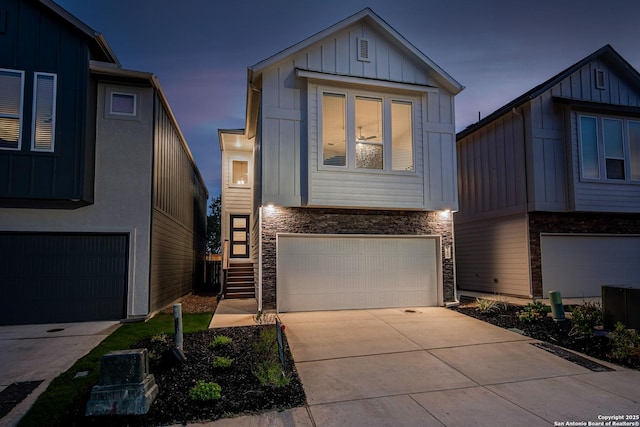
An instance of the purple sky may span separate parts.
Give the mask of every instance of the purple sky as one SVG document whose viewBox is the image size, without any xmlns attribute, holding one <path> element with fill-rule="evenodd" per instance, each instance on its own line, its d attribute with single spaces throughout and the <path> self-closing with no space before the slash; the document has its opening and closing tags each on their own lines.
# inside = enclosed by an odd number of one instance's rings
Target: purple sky
<svg viewBox="0 0 640 427">
<path fill-rule="evenodd" d="M 217 128 L 242 128 L 244 124 L 246 68 L 367 7 L 371 8 L 383 19 L 466 88 L 456 98 L 456 129 L 460 130 L 477 121 L 479 111 L 483 117 L 606 44 L 611 44 L 635 69 L 640 69 L 640 24 L 640 0 L 544 0 L 528 1 L 494 0 L 326 0 L 315 2 L 298 0 L 54 0 L 88 25 L 105 36 L 124 68 L 152 72 L 158 76 L 207 185 L 211 198 L 220 194 L 220 156 Z"/>
</svg>

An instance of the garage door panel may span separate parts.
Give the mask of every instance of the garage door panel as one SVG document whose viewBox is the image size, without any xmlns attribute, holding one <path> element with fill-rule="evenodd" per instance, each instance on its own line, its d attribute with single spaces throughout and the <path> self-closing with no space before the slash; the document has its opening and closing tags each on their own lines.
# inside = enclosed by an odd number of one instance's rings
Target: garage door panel
<svg viewBox="0 0 640 427">
<path fill-rule="evenodd" d="M 543 235 L 541 239 L 542 267 L 543 285 L 545 294 L 551 290 L 560 290 L 564 297 L 584 297 L 601 296 L 601 285 L 626 285 L 640 287 L 640 237 L 628 236 L 561 236 Z"/>
<path fill-rule="evenodd" d="M 279 311 L 337 310 L 342 309 L 393 307 L 423 305 L 438 305 L 437 285 L 437 240 L 433 238 L 366 236 L 334 236 L 286 235 L 278 237 L 277 272 L 277 295 Z"/>
<path fill-rule="evenodd" d="M 128 272 L 128 236 L 124 234 L 34 233 L 0 233 L 0 262 L 3 271 L 2 278 L 3 297 L 11 301 L 10 307 L 0 312 L 0 324 L 50 323 L 95 320 L 115 320 L 123 318 L 126 313 L 126 295 Z"/>
</svg>

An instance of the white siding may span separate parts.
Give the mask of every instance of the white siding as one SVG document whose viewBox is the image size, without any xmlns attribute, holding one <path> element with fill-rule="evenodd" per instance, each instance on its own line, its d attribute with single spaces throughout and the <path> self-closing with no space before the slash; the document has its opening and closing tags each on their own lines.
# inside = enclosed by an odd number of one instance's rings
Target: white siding
<svg viewBox="0 0 640 427">
<path fill-rule="evenodd" d="M 522 214 L 460 224 L 456 223 L 455 229 L 456 239 L 456 269 L 457 285 L 459 289 L 496 294 L 514 295 L 527 297 L 531 296 L 529 260 L 527 229 L 527 214 Z"/>
<path fill-rule="evenodd" d="M 563 108 L 553 103 L 552 96 L 602 103 L 636 107 L 640 106 L 640 93 L 629 85 L 605 60 L 595 60 L 579 69 L 547 91 L 531 101 L 532 155 L 529 164 L 533 168 L 534 178 L 530 184 L 535 195 L 530 210 L 555 211 L 638 212 L 640 208 L 640 185 L 625 183 L 580 181 L 579 148 L 577 129 L 577 118 L 578 110 L 564 112 Z M 597 89 L 594 81 L 596 68 L 605 72 L 605 89 Z"/>
<path fill-rule="evenodd" d="M 253 213 L 253 207 L 252 200 L 253 190 L 252 186 L 253 180 L 253 158 L 251 152 L 226 150 L 222 152 L 222 208 L 223 206 L 221 229 L 221 241 L 229 240 L 229 219 L 231 214 L 244 214 L 249 215 Z M 231 186 L 231 164 L 233 160 L 248 161 L 249 179 L 250 185 L 243 187 Z"/>
<path fill-rule="evenodd" d="M 429 209 L 457 209 L 454 134 L 454 98 L 443 89 L 437 94 L 429 94 L 416 109 L 415 159 L 416 174 L 389 174 L 318 171 L 317 122 L 317 100 L 311 83 L 307 94 L 307 83 L 295 77 L 295 68 L 371 79 L 371 87 L 376 85 L 375 79 L 422 85 L 436 85 L 436 81 L 410 57 L 364 22 L 359 22 L 312 45 L 308 48 L 265 69 L 262 74 L 261 114 L 262 124 L 261 148 L 262 152 L 262 204 L 271 203 L 282 206 L 300 206 L 304 205 L 327 206 Z M 369 38 L 372 61 L 357 61 L 355 40 L 359 37 Z M 427 161 L 431 169 L 428 174 L 424 172 Z"/>
<path fill-rule="evenodd" d="M 458 196 L 460 200 L 460 211 L 455 216 L 456 224 L 478 219 L 526 211 L 526 188 L 524 142 L 522 116 L 509 113 L 460 140 L 457 144 L 458 166 Z"/>
</svg>

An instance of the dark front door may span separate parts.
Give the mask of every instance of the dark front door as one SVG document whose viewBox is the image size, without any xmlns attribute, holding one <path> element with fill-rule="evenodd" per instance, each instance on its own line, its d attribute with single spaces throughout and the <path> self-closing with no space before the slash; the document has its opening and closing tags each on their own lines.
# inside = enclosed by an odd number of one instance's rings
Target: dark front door
<svg viewBox="0 0 640 427">
<path fill-rule="evenodd" d="M 249 215 L 231 215 L 230 220 L 231 225 L 230 228 L 230 258 L 249 258 Z"/>
</svg>

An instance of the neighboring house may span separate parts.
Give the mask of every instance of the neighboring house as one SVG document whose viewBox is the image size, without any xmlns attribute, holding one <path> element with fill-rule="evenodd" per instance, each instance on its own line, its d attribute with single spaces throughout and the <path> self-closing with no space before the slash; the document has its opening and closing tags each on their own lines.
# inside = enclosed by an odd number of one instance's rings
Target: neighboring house
<svg viewBox="0 0 640 427">
<path fill-rule="evenodd" d="M 600 296 L 600 285 L 626 285 L 640 287 L 640 127 L 640 74 L 611 47 L 607 45 L 501 108 L 457 135 L 458 163 L 459 212 L 455 214 L 457 279 L 459 289 L 529 297 L 548 297 L 549 290 L 560 290 L 564 297 L 583 297 Z"/>
<path fill-rule="evenodd" d="M 252 66 L 248 69 L 246 122 L 243 130 L 219 130 L 223 164 L 223 239 L 228 240 L 231 264 L 240 259 L 253 263 L 258 309 L 289 311 L 439 305 L 456 301 L 453 254 L 453 221 L 450 211 L 457 210 L 454 97 L 463 87 L 368 8 Z"/>
<path fill-rule="evenodd" d="M 151 74 L 123 69 L 103 37 L 49 0 L 4 0 L 0 6 L 0 283 L 4 304 L 0 313 L 0 324 L 43 323 L 144 317 L 191 291 L 203 272 L 207 192 L 188 147 L 156 78 Z"/>
</svg>

